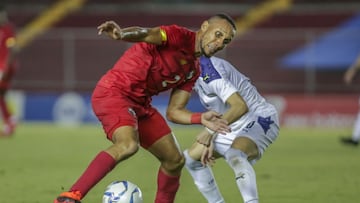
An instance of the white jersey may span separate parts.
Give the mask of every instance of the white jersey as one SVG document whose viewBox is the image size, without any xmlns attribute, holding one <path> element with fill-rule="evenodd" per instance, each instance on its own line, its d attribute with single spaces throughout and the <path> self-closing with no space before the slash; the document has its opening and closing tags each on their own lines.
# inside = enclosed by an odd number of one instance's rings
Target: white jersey
<svg viewBox="0 0 360 203">
<path fill-rule="evenodd" d="M 267 148 L 267 146 L 275 140 L 278 134 L 279 124 L 277 112 L 274 106 L 266 101 L 264 97 L 260 95 L 255 86 L 251 84 L 250 79 L 241 73 L 233 66 L 228 62 L 220 58 L 214 57 L 209 58 L 205 57 L 200 57 L 201 70 L 201 74 L 195 83 L 194 90 L 198 93 L 200 101 L 206 109 L 215 111 L 223 115 L 230 107 L 225 103 L 229 97 L 236 92 L 241 96 L 248 106 L 248 112 L 242 116 L 236 121 L 230 125 L 232 132 L 224 136 L 218 135 L 220 142 L 230 145 L 233 139 L 238 136 L 247 136 L 256 142 L 259 148 L 260 154 Z"/>
<path fill-rule="evenodd" d="M 238 92 L 247 104 L 249 110 L 248 113 L 241 117 L 239 121 L 240 123 L 246 122 L 248 115 L 254 113 L 264 116 L 277 113 L 274 106 L 266 101 L 258 92 L 255 86 L 252 85 L 250 79 L 241 73 L 233 66 L 228 62 L 222 59 L 215 57 L 207 58 L 202 56 L 200 60 L 201 66 L 201 74 L 195 84 L 194 89 L 198 94 L 202 104 L 206 109 L 215 111 L 222 114 L 226 112 L 229 107 L 226 103 L 226 101 L 230 96 L 236 92 Z"/>
</svg>

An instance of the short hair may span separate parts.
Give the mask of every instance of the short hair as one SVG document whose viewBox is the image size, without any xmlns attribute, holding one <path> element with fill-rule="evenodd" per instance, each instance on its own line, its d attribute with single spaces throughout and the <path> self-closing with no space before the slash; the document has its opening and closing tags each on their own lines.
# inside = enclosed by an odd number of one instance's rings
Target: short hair
<svg viewBox="0 0 360 203">
<path fill-rule="evenodd" d="M 235 31 L 237 30 L 236 25 L 234 19 L 227 14 L 225 13 L 219 13 L 215 15 L 210 18 L 210 20 L 216 18 L 224 19 L 225 20 L 229 23 L 230 23 L 232 27 L 233 27 Z"/>
</svg>

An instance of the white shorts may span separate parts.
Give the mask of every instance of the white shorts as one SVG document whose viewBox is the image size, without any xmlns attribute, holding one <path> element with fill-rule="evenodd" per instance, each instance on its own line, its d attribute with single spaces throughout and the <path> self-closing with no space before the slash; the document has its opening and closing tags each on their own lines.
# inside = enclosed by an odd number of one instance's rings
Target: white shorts
<svg viewBox="0 0 360 203">
<path fill-rule="evenodd" d="M 264 117 L 258 115 L 254 115 L 249 118 L 247 124 L 243 125 L 236 125 L 236 122 L 231 125 L 236 127 L 232 128 L 232 132 L 225 134 L 218 134 L 214 140 L 214 150 L 223 156 L 225 153 L 231 146 L 235 138 L 240 137 L 246 137 L 252 140 L 257 146 L 259 152 L 259 156 L 250 162 L 254 163 L 259 160 L 265 151 L 269 146 L 269 145 L 275 141 L 279 133 L 279 120 L 277 114 L 275 114 Z"/>
</svg>

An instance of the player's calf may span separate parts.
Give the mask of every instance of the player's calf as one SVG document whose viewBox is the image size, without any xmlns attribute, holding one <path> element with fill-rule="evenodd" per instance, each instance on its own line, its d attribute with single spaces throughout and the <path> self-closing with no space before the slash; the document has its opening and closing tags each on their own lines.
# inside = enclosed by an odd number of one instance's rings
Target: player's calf
<svg viewBox="0 0 360 203">
<path fill-rule="evenodd" d="M 185 167 L 193 178 L 195 184 L 198 189 L 206 199 L 207 199 L 208 203 L 223 203 L 225 202 L 219 190 L 213 174 L 210 167 L 206 166 L 203 166 L 201 162 L 193 159 L 189 154 L 187 149 L 184 153 L 184 154 L 186 161 Z"/>
<path fill-rule="evenodd" d="M 249 162 L 248 160 L 248 156 L 243 152 L 239 150 L 232 148 L 230 148 L 224 155 L 226 160 L 235 173 L 236 183 L 245 203 L 251 202 L 252 203 L 258 203 L 258 196 L 255 171 L 252 166 Z"/>
</svg>

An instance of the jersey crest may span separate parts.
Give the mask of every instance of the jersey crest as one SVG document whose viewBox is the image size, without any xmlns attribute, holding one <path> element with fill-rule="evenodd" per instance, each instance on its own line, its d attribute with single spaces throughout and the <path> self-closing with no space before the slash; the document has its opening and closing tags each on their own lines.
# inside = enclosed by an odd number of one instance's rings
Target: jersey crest
<svg viewBox="0 0 360 203">
<path fill-rule="evenodd" d="M 222 78 L 221 77 L 221 76 L 217 71 L 211 61 L 210 58 L 203 56 L 200 57 L 201 75 L 199 76 L 201 76 L 204 82 L 208 84 L 209 83 L 214 80 Z"/>
</svg>

